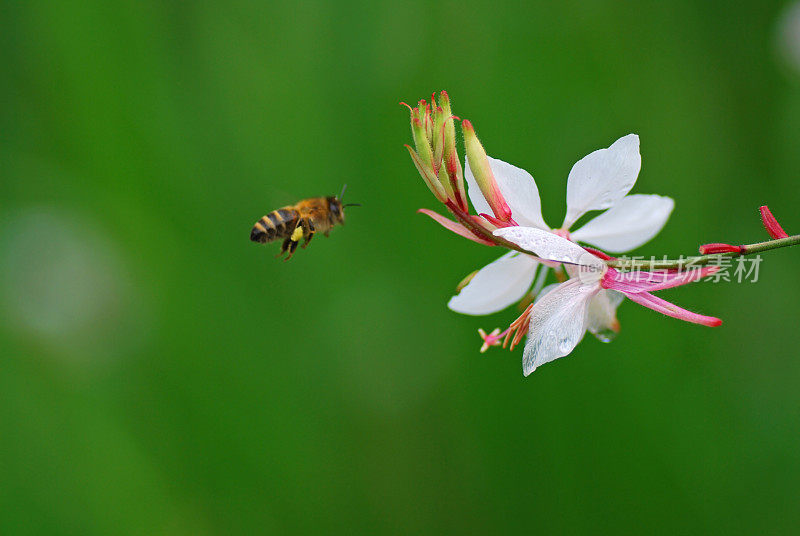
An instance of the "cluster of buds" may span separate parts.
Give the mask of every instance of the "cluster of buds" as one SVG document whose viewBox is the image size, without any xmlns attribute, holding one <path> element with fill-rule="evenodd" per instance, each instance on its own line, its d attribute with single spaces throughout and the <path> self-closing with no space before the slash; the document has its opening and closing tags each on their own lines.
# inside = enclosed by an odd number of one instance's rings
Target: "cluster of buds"
<svg viewBox="0 0 800 536">
<path fill-rule="evenodd" d="M 768 207 L 765 205 L 759 208 L 761 219 L 764 226 L 771 238 L 775 240 L 782 239 L 788 239 L 789 236 L 780 225 Z M 746 246 L 723 243 L 708 243 L 700 246 L 699 250 L 701 254 L 705 255 L 724 254 L 728 253 L 733 254 L 743 254 L 747 253 Z"/>
<path fill-rule="evenodd" d="M 513 249 L 518 249 L 513 245 L 493 235 L 494 230 L 503 227 L 517 225 L 495 179 L 485 151 L 477 137 L 470 121 L 463 120 L 452 114 L 450 100 L 446 91 L 441 91 L 437 102 L 436 93 L 432 94 L 430 103 L 423 99 L 414 107 L 401 103 L 410 109 L 411 130 L 415 148 L 406 145 L 414 164 L 425 183 L 437 199 L 444 204 L 457 220 L 455 222 L 427 209 L 420 209 L 419 212 L 426 214 L 451 231 L 484 245 L 500 245 Z M 493 214 L 470 214 L 464 180 L 464 173 L 456 145 L 455 121 L 460 121 L 465 145 L 466 157 L 478 187 L 492 210 Z"/>
</svg>

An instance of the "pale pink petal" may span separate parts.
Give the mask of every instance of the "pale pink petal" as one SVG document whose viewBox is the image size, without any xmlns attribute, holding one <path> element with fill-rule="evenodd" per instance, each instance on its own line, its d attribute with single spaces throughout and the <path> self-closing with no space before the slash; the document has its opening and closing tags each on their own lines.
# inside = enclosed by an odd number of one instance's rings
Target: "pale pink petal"
<svg viewBox="0 0 800 536">
<path fill-rule="evenodd" d="M 452 297 L 448 304 L 449 309 L 460 313 L 474 315 L 486 315 L 502 310 L 520 300 L 531 286 L 539 263 L 529 256 L 516 252 L 509 252 L 490 264 L 481 269 L 476 274 L 457 296 Z"/>
<path fill-rule="evenodd" d="M 654 237 L 664 226 L 674 207 L 674 201 L 670 198 L 657 195 L 634 194 L 626 196 L 620 200 L 610 209 L 591 220 L 586 225 L 570 234 L 573 240 L 590 244 L 607 251 L 614 252 L 622 252 L 631 250 L 642 245 Z"/>
<path fill-rule="evenodd" d="M 604 342 L 610 342 L 616 335 L 619 331 L 620 327 L 616 315 L 616 310 L 624 299 L 624 294 L 611 290 L 601 290 L 597 295 L 593 297 L 589 303 L 588 322 L 587 328 L 595 337 Z"/>
<path fill-rule="evenodd" d="M 639 137 L 633 133 L 619 139 L 606 149 L 597 150 L 577 162 L 570 171 L 567 187 L 567 213 L 562 227 L 567 230 L 582 215 L 591 210 L 601 210 L 609 208 L 626 195 L 634 185 L 641 167 L 641 157 L 639 151 Z"/>
<path fill-rule="evenodd" d="M 542 218 L 540 197 L 534 178 L 526 171 L 496 158 L 488 157 L 490 166 L 501 192 L 512 212 L 513 219 L 521 225 L 550 230 Z M 465 166 L 465 175 L 467 182 L 470 199 L 477 213 L 493 214 L 481 193 L 467 160 Z"/>
<path fill-rule="evenodd" d="M 600 290 L 599 285 L 584 285 L 577 279 L 570 279 L 543 296 L 531 309 L 530 327 L 523 355 L 523 372 L 526 377 L 539 366 L 569 354 L 581 340 L 586 330 L 589 300 Z"/>
<path fill-rule="evenodd" d="M 604 288 L 617 290 L 626 294 L 646 292 L 652 292 L 689 284 L 719 271 L 721 266 L 708 266 L 679 272 L 657 271 L 652 272 L 638 271 L 623 273 L 613 270 L 608 270 L 603 281 Z"/>
<path fill-rule="evenodd" d="M 562 283 L 551 283 L 551 284 L 544 286 L 537 294 L 534 300 L 534 304 L 541 300 L 545 295 L 554 290 Z"/>
<path fill-rule="evenodd" d="M 430 217 L 447 229 L 463 237 L 484 245 L 494 246 L 495 244 L 488 240 L 479 237 L 473 233 L 468 229 L 459 223 L 449 219 L 446 217 L 432 210 L 422 208 L 417 211 Z"/>
<path fill-rule="evenodd" d="M 635 302 L 668 316 L 689 322 L 703 325 L 711 327 L 716 327 L 722 324 L 722 320 L 718 318 L 702 315 L 689 311 L 667 301 L 657 297 L 647 292 L 632 294 L 625 294 L 628 298 Z"/>
<path fill-rule="evenodd" d="M 575 264 L 588 268 L 599 276 L 605 272 L 606 266 L 603 261 L 574 243 L 553 233 L 530 227 L 519 227 L 515 226 L 495 230 L 494 235 L 499 236 L 542 258 L 547 260 Z"/>
</svg>

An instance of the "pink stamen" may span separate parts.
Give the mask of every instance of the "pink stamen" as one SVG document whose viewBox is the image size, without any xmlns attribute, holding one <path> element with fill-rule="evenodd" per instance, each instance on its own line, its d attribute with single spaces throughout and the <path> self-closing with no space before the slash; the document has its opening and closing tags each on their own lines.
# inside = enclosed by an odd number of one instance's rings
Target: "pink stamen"
<svg viewBox="0 0 800 536">
<path fill-rule="evenodd" d="M 503 348 L 506 348 L 510 340 L 511 344 L 509 350 L 513 350 L 515 347 L 522 339 L 528 331 L 530 320 L 530 314 L 534 304 L 530 304 L 520 316 L 512 322 L 507 330 L 506 330 L 503 344 Z M 513 338 L 511 337 L 513 333 Z"/>
<path fill-rule="evenodd" d="M 788 238 L 788 235 L 779 224 L 767 206 L 760 206 L 760 210 L 762 221 L 768 233 L 773 239 Z"/>
<path fill-rule="evenodd" d="M 399 104 L 407 107 L 412 114 L 413 112 L 413 110 L 411 106 L 406 103 L 401 101 Z"/>
<path fill-rule="evenodd" d="M 502 338 L 502 345 L 504 349 L 510 344 L 509 350 L 513 350 L 527 333 L 530 321 L 530 315 L 533 305 L 531 303 L 520 316 L 511 323 L 507 329 L 502 332 L 497 328 L 487 335 L 481 328 L 478 331 L 484 342 L 480 352 L 484 352 L 491 346 L 499 346 Z"/>
<path fill-rule="evenodd" d="M 490 347 L 500 345 L 500 341 L 505 335 L 508 330 L 501 333 L 500 332 L 499 328 L 497 328 L 488 334 L 482 329 L 478 330 L 479 334 L 484 341 L 479 352 L 484 353 Z"/>
</svg>

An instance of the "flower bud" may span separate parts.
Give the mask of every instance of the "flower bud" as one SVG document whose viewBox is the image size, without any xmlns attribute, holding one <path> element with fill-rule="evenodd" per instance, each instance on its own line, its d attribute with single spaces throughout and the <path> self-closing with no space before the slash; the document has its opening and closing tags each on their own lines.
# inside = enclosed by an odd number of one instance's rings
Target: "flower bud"
<svg viewBox="0 0 800 536">
<path fill-rule="evenodd" d="M 767 206 L 761 206 L 760 210 L 762 221 L 768 233 L 773 239 L 788 238 L 789 235 L 783 230 Z"/>
<path fill-rule="evenodd" d="M 419 101 L 419 105 L 420 113 L 423 125 L 425 128 L 425 133 L 429 143 L 431 143 L 433 136 L 433 126 L 431 114 L 431 106 L 423 99 Z"/>
<path fill-rule="evenodd" d="M 457 151 L 456 146 L 455 126 L 449 97 L 446 91 L 441 91 L 440 95 L 439 104 L 441 109 L 442 123 L 442 129 L 441 133 L 443 146 L 442 153 L 444 168 L 456 197 L 456 201 L 462 210 L 468 211 L 467 197 L 463 179 L 463 171 Z"/>
<path fill-rule="evenodd" d="M 412 154 L 412 158 L 426 183 L 437 198 L 442 202 L 448 200 L 456 200 L 449 180 L 439 180 L 439 172 L 441 165 L 441 155 L 435 157 L 432 145 L 434 129 L 429 106 L 423 98 L 419 102 L 417 107 L 409 108 L 411 112 L 411 127 L 413 140 L 417 151 Z M 439 194 L 444 191 L 444 200 Z"/>
<path fill-rule="evenodd" d="M 504 198 L 494 177 L 485 150 L 479 141 L 471 124 L 467 119 L 461 122 L 464 136 L 467 158 L 470 168 L 483 195 L 498 219 L 506 222 L 511 220 L 511 211 Z"/>
<path fill-rule="evenodd" d="M 728 253 L 740 253 L 742 249 L 741 246 L 732 245 L 723 243 L 711 243 L 699 246 L 699 252 L 703 255 L 717 254 Z"/>
<path fill-rule="evenodd" d="M 443 109 L 440 107 L 436 107 L 433 114 L 433 135 L 431 141 L 433 149 L 433 160 L 434 168 L 437 172 L 441 169 L 444 147 L 444 121 L 445 119 Z"/>
<path fill-rule="evenodd" d="M 415 145 L 417 154 L 419 155 L 420 161 L 433 171 L 433 158 L 432 149 L 428 139 L 425 127 L 420 116 L 419 108 L 414 108 L 412 113 L 411 122 L 412 135 Z"/>
<path fill-rule="evenodd" d="M 441 183 L 430 167 L 425 165 L 421 160 L 420 156 L 408 145 L 404 145 L 408 150 L 413 161 L 418 171 L 428 187 L 438 200 L 443 203 L 449 199 L 446 191 Z"/>
</svg>

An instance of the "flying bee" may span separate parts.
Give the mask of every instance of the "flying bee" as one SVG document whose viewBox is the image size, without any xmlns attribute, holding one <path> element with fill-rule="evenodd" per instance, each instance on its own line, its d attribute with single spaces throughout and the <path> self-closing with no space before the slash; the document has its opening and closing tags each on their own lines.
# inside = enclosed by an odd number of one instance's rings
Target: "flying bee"
<svg viewBox="0 0 800 536">
<path fill-rule="evenodd" d="M 305 238 L 302 248 L 307 247 L 316 232 L 321 232 L 327 237 L 333 227 L 339 224 L 344 224 L 344 208 L 350 206 L 361 206 L 355 203 L 342 204 L 342 199 L 347 185 L 344 185 L 340 196 L 317 197 L 304 199 L 293 205 L 285 206 L 273 211 L 259 219 L 252 228 L 250 236 L 251 241 L 262 243 L 283 239 L 279 257 L 288 251 L 288 255 L 284 260 L 291 259 L 300 241 Z"/>
</svg>

